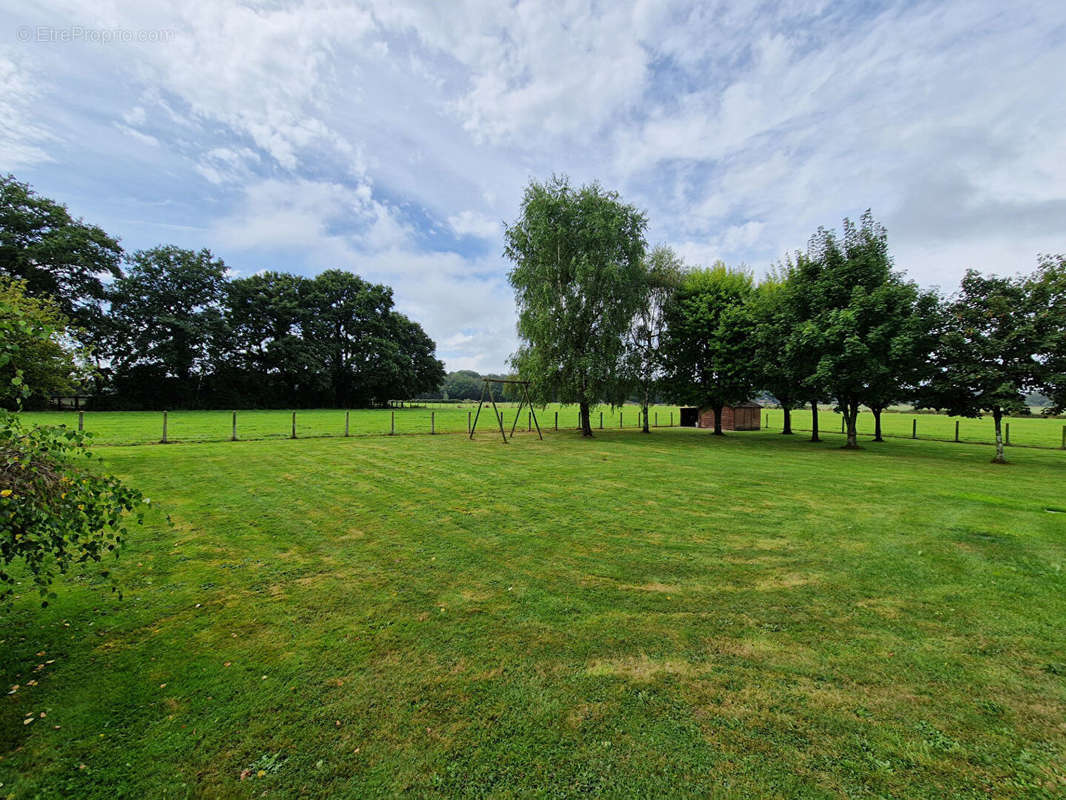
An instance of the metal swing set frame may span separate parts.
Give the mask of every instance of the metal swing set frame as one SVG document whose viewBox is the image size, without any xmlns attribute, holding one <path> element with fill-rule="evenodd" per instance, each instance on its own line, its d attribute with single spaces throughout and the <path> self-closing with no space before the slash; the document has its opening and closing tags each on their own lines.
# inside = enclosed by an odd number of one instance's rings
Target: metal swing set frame
<svg viewBox="0 0 1066 800">
<path fill-rule="evenodd" d="M 544 440 L 542 435 L 529 394 L 529 381 L 506 379 L 483 378 L 483 388 L 477 411 L 468 438 L 473 439 L 480 413 L 485 402 L 486 392 L 493 408 L 500 431 L 503 443 L 508 443 L 508 437 L 505 431 L 502 414 L 500 413 L 496 404 L 493 384 L 510 384 L 517 385 L 522 387 L 521 399 L 511 431 L 511 437 L 514 436 L 517 424 L 524 406 L 528 404 L 531 417 L 540 439 Z"/>
</svg>

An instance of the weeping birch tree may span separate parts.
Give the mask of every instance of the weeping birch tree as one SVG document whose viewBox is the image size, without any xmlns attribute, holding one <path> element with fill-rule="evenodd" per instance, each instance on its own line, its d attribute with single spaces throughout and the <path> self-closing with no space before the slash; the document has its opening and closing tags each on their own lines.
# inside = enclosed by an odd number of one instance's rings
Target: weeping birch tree
<svg viewBox="0 0 1066 800">
<path fill-rule="evenodd" d="M 518 311 L 518 332 L 522 342 L 511 362 L 523 379 L 529 380 L 533 399 L 544 403 L 552 401 L 579 405 L 582 435 L 592 436 L 590 408 L 600 401 L 620 406 L 633 382 L 628 346 L 635 316 L 645 305 L 648 292 L 644 266 L 646 215 L 620 200 L 619 195 L 594 183 L 574 189 L 565 177 L 554 177 L 545 183 L 531 182 L 525 190 L 519 219 L 505 229 L 505 255 L 515 264 L 507 276 L 515 292 Z"/>
<path fill-rule="evenodd" d="M 648 255 L 646 263 L 647 300 L 634 319 L 631 345 L 632 371 L 636 378 L 641 401 L 642 432 L 650 433 L 649 410 L 651 394 L 663 375 L 663 364 L 661 342 L 665 327 L 665 312 L 681 284 L 684 271 L 684 262 L 671 248 L 661 245 L 654 248 Z"/>
</svg>

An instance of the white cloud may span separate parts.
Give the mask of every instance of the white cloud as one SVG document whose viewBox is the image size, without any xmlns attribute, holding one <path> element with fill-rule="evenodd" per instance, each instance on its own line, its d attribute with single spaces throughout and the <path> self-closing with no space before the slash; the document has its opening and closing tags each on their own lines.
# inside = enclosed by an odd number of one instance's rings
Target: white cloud
<svg viewBox="0 0 1066 800">
<path fill-rule="evenodd" d="M 464 236 L 473 236 L 488 239 L 499 235 L 501 228 L 500 223 L 482 214 L 470 210 L 466 210 L 448 218 L 448 223 L 457 234 Z"/>
<path fill-rule="evenodd" d="M 500 370 L 514 343 L 513 302 L 497 247 L 501 220 L 514 220 L 526 181 L 565 172 L 577 183 L 597 179 L 649 213 L 649 240 L 670 242 L 693 263 L 745 262 L 758 272 L 788 251 L 803 247 L 813 230 L 869 208 L 886 224 L 898 264 L 922 281 L 951 287 L 968 265 L 1007 273 L 1031 267 L 1036 251 L 1065 251 L 1066 113 L 1054 75 L 1066 74 L 1066 5 L 1051 3 L 1006 7 L 992 0 L 864 6 L 815 0 L 752 4 L 658 0 L 611 3 L 571 0 L 562 4 L 367 0 L 354 6 L 311 0 L 276 3 L 85 3 L 62 0 L 14 8 L 10 24 L 73 24 L 175 31 L 167 43 L 44 47 L 34 44 L 0 49 L 0 164 L 122 236 L 131 247 L 148 246 L 184 230 L 247 272 L 267 266 L 305 272 L 341 265 L 394 285 L 400 306 L 430 329 L 450 364 Z"/>
<path fill-rule="evenodd" d="M 46 149 L 52 138 L 48 132 L 35 122 L 34 105 L 38 102 L 41 91 L 36 81 L 25 67 L 13 59 L 0 54 L 0 170 L 13 170 L 39 163 L 53 160 Z"/>
</svg>

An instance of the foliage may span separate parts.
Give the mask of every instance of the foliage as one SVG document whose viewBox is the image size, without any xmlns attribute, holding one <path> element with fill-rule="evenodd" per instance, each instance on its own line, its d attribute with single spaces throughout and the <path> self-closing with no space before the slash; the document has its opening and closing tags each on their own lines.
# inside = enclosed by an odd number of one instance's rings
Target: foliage
<svg viewBox="0 0 1066 800">
<path fill-rule="evenodd" d="M 27 296 L 24 281 L 0 277 L 0 404 L 11 406 L 33 398 L 41 398 L 51 394 L 75 391 L 88 375 L 85 365 L 85 353 L 70 335 L 67 321 L 51 299 Z"/>
<path fill-rule="evenodd" d="M 933 376 L 933 357 L 938 346 L 942 320 L 941 300 L 935 292 L 922 291 L 912 282 L 893 280 L 888 283 L 881 294 L 885 300 L 876 336 L 870 337 L 875 344 L 874 356 L 882 367 L 879 373 L 871 379 L 864 396 L 864 403 L 874 412 L 876 429 L 874 440 L 881 441 L 881 414 L 888 407 L 906 401 L 917 402 Z"/>
<path fill-rule="evenodd" d="M 303 394 L 313 392 L 316 396 L 328 388 L 328 379 L 320 370 L 319 352 L 315 344 L 302 336 L 302 323 L 306 316 L 304 301 L 309 279 L 286 273 L 267 271 L 249 277 L 234 279 L 227 284 L 224 303 L 227 341 L 223 364 L 227 383 L 240 387 L 240 396 L 267 399 L 274 396 L 278 401 L 291 403 Z"/>
<path fill-rule="evenodd" d="M 1038 328 L 1029 300 L 1027 281 L 1019 278 L 984 276 L 970 269 L 962 280 L 960 290 L 945 308 L 945 327 L 936 356 L 936 371 L 923 405 L 945 409 L 954 415 L 972 417 L 991 412 L 995 423 L 997 451 L 993 462 L 1005 463 L 1001 425 L 1003 415 L 1027 410 L 1026 396 L 1040 372 L 1040 364 L 1033 355 L 1039 352 Z"/>
<path fill-rule="evenodd" d="M 11 598 L 16 580 L 11 571 L 12 562 L 23 562 L 42 598 L 55 597 L 49 589 L 57 574 L 66 573 L 74 566 L 101 560 L 107 553 L 117 553 L 127 533 L 123 515 L 132 511 L 140 524 L 144 501 L 140 492 L 127 486 L 116 477 L 97 472 L 85 463 L 93 458 L 84 436 L 75 431 L 49 426 L 24 426 L 15 414 L 0 411 L 0 501 L 0 595 L 2 599 Z"/>
<path fill-rule="evenodd" d="M 393 310 L 392 290 L 343 270 L 327 270 L 312 279 L 272 271 L 229 282 L 225 265 L 206 250 L 195 252 L 170 246 L 135 253 L 128 274 L 115 283 L 112 295 L 112 332 L 110 348 L 115 367 L 115 383 L 121 395 L 147 407 L 197 407 L 224 399 L 227 405 L 330 405 L 337 407 L 368 405 L 414 395 L 439 385 L 445 372 L 434 354 L 435 345 L 420 326 Z"/>
<path fill-rule="evenodd" d="M 98 227 L 72 217 L 65 206 L 37 194 L 30 186 L 9 175 L 0 177 L 0 274 L 25 281 L 25 291 L 31 296 L 53 298 L 61 313 L 73 321 L 82 340 L 95 341 L 94 335 L 101 330 L 106 289 L 102 277 L 119 277 L 122 251 L 117 241 Z"/>
<path fill-rule="evenodd" d="M 845 218 L 842 238 L 831 230 L 820 228 L 810 241 L 807 256 L 798 260 L 793 275 L 796 294 L 806 299 L 796 337 L 805 351 L 816 354 L 817 360 L 807 383 L 833 398 L 845 418 L 848 437 L 845 447 L 858 447 L 855 422 L 861 403 L 882 409 L 905 394 L 910 383 L 916 382 L 935 342 L 931 327 L 935 318 L 936 298 L 922 295 L 915 285 L 893 271 L 884 228 L 866 211 L 857 224 Z"/>
<path fill-rule="evenodd" d="M 171 246 L 161 246 L 132 254 L 126 274 L 115 281 L 110 291 L 112 335 L 108 354 L 112 359 L 119 387 L 129 394 L 157 390 L 150 382 L 155 379 L 187 394 L 177 400 L 196 404 L 196 396 L 216 357 L 223 333 L 222 308 L 226 278 L 226 265 L 207 250 L 193 251 Z"/>
<path fill-rule="evenodd" d="M 370 284 L 353 274 L 342 270 L 327 270 L 304 284 L 301 326 L 304 341 L 309 342 L 321 360 L 321 373 L 328 383 L 331 404 L 341 407 L 384 402 L 393 397 L 412 397 L 424 390 L 437 387 L 444 378 L 443 364 L 434 358 L 434 346 L 420 326 L 392 310 L 393 302 L 391 288 L 381 285 Z"/>
<path fill-rule="evenodd" d="M 681 284 L 685 267 L 681 258 L 667 246 L 657 246 L 647 256 L 645 262 L 646 299 L 634 318 L 630 344 L 631 371 L 637 378 L 641 408 L 643 432 L 649 432 L 649 407 L 652 393 L 660 383 L 664 373 L 661 344 L 665 330 L 666 319 L 665 314 Z"/>
<path fill-rule="evenodd" d="M 1035 332 L 1038 341 L 1039 365 L 1035 385 L 1047 398 L 1049 402 L 1043 413 L 1047 415 L 1066 413 L 1066 255 L 1041 255 L 1037 271 L 1027 284 L 1035 315 Z"/>
<path fill-rule="evenodd" d="M 519 335 L 524 342 L 512 362 L 524 379 L 530 380 L 534 400 L 580 404 L 583 434 L 590 437 L 589 406 L 602 400 L 615 404 L 623 402 L 632 377 L 627 368 L 627 341 L 635 314 L 645 305 L 647 294 L 644 267 L 646 216 L 596 184 L 574 189 L 565 178 L 554 177 L 546 183 L 531 182 L 523 195 L 521 217 L 505 230 L 505 255 L 515 264 L 508 276 L 516 295 Z"/>
<path fill-rule="evenodd" d="M 790 291 L 787 271 L 778 271 L 759 284 L 751 300 L 753 358 L 758 371 L 757 385 L 770 393 L 784 410 L 783 434 L 791 434 L 791 411 L 805 401 L 803 382 L 806 376 L 801 362 L 794 353 L 792 337 L 798 322 Z"/>
<path fill-rule="evenodd" d="M 443 387 L 444 392 L 449 400 L 476 400 L 480 398 L 483 387 L 482 375 L 473 370 L 459 370 L 447 374 Z"/>
<path fill-rule="evenodd" d="M 665 328 L 662 345 L 665 368 L 664 383 L 669 394 L 678 402 L 713 408 L 715 416 L 715 434 L 722 435 L 721 414 L 723 406 L 748 400 L 754 394 L 758 377 L 754 362 L 753 330 L 754 322 L 749 304 L 755 290 L 750 273 L 731 270 L 719 261 L 714 267 L 687 272 L 665 311 Z"/>
</svg>

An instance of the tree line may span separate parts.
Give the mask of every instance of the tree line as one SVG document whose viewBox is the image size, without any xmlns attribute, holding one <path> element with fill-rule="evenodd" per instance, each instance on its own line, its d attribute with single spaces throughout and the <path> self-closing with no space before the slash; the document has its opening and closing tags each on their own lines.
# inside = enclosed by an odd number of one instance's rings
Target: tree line
<svg viewBox="0 0 1066 800">
<path fill-rule="evenodd" d="M 435 345 L 419 324 L 395 311 L 392 290 L 340 269 L 327 270 L 312 278 L 268 270 L 245 278 L 233 278 L 223 261 L 205 249 L 197 251 L 166 245 L 127 254 L 103 229 L 72 217 L 66 208 L 9 175 L 0 179 L 0 277 L 6 279 L 0 293 L 12 301 L 49 306 L 77 353 L 73 369 L 70 359 L 45 359 L 24 350 L 21 364 L 8 363 L 6 370 L 34 370 L 34 393 L 25 403 L 42 405 L 50 394 L 93 394 L 97 408 L 156 408 L 370 406 L 436 389 L 444 378 L 443 364 L 435 357 Z"/>
<path fill-rule="evenodd" d="M 791 410 L 809 405 L 813 414 L 812 439 L 818 440 L 818 406 L 831 402 L 844 417 L 848 448 L 857 447 L 856 419 L 861 405 L 876 416 L 876 441 L 881 440 L 880 417 L 885 408 L 905 402 L 970 418 L 990 413 L 995 422 L 998 461 L 1004 461 L 1001 419 L 1011 413 L 1028 413 L 1027 396 L 1035 390 L 1049 398 L 1048 414 L 1066 409 L 1066 256 L 1041 256 L 1033 273 L 1006 277 L 967 271 L 958 290 L 949 296 L 921 288 L 893 265 L 884 228 L 867 211 L 858 221 L 844 220 L 841 231 L 819 227 L 802 251 L 791 253 L 760 282 L 746 269 L 731 269 L 720 261 L 707 268 L 690 267 L 669 248 L 646 246 L 647 215 L 596 184 L 574 188 L 564 176 L 526 187 L 519 218 L 505 230 L 506 253 L 513 265 L 508 277 L 516 295 L 521 346 L 511 361 L 516 371 L 531 382 L 536 400 L 578 404 L 583 435 L 591 436 L 590 408 L 600 402 L 619 404 L 635 391 L 641 398 L 646 432 L 650 397 L 713 409 L 716 434 L 722 435 L 722 408 L 767 392 L 784 408 L 784 434 L 791 434 Z"/>
</svg>

